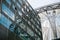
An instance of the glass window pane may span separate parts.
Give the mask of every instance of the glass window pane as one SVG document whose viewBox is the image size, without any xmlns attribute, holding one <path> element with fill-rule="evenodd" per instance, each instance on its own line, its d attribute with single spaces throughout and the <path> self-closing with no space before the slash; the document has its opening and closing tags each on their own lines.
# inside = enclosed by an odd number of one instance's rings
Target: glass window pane
<svg viewBox="0 0 60 40">
<path fill-rule="evenodd" d="M 14 2 L 17 0 L 12 0 Z"/>
<path fill-rule="evenodd" d="M 23 28 L 25 31 L 25 27 L 26 27 L 23 23 L 20 24 L 21 28 Z"/>
<path fill-rule="evenodd" d="M 11 23 L 11 21 L 7 19 L 3 14 L 1 17 L 0 23 L 5 26 L 5 27 L 9 29 L 9 27 Z"/>
<path fill-rule="evenodd" d="M 33 31 L 29 28 L 26 29 L 28 30 L 27 33 L 28 33 L 32 36 L 34 36 L 34 35 Z"/>
<path fill-rule="evenodd" d="M 14 16 L 13 12 L 10 12 L 12 11 L 3 4 L 2 5 L 2 11 L 6 14 L 12 19 L 14 20 Z"/>
<path fill-rule="evenodd" d="M 11 0 L 6 0 L 8 4 L 11 4 Z"/>
<path fill-rule="evenodd" d="M 17 5 L 20 9 L 20 5 L 17 1 Z"/>
<path fill-rule="evenodd" d="M 18 12 L 21 17 L 22 15 L 22 14 L 19 10 Z"/>
<path fill-rule="evenodd" d="M 15 5 L 12 5 L 12 7 L 15 11 Z"/>
<path fill-rule="evenodd" d="M 19 1 L 22 5 L 23 2 L 20 0 Z"/>
<path fill-rule="evenodd" d="M 0 14 L 0 20 L 1 18 L 1 12 Z"/>
</svg>

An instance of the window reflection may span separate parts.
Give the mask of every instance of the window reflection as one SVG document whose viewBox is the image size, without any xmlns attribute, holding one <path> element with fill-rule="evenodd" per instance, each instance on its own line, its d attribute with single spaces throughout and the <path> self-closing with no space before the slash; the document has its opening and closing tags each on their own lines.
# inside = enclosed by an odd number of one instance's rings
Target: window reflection
<svg viewBox="0 0 60 40">
<path fill-rule="evenodd" d="M 12 7 L 15 11 L 15 5 L 12 5 Z"/>
<path fill-rule="evenodd" d="M 34 36 L 34 34 L 32 30 L 28 28 L 27 29 L 28 31 L 27 32 L 32 36 Z"/>
<path fill-rule="evenodd" d="M 20 3 L 20 4 L 24 3 L 22 1 L 24 0 L 18 0 Z"/>
<path fill-rule="evenodd" d="M 26 27 L 23 23 L 20 24 L 21 28 L 23 28 L 25 31 L 25 27 Z"/>
<path fill-rule="evenodd" d="M 17 0 L 12 0 L 14 2 Z"/>
<path fill-rule="evenodd" d="M 0 20 L 1 18 L 1 12 L 0 14 Z"/>
<path fill-rule="evenodd" d="M 21 17 L 22 15 L 22 14 L 19 10 L 18 12 Z"/>
<path fill-rule="evenodd" d="M 11 0 L 6 0 L 8 4 L 12 5 L 11 4 Z"/>
<path fill-rule="evenodd" d="M 4 15 L 1 15 L 1 18 L 0 23 L 5 26 L 5 27 L 9 29 L 9 27 L 11 23 L 11 21 L 7 19 Z"/>
<path fill-rule="evenodd" d="M 14 16 L 13 12 L 10 12 L 12 11 L 3 4 L 2 5 L 2 11 L 6 14 L 13 20 L 14 20 Z"/>
<path fill-rule="evenodd" d="M 20 9 L 20 5 L 17 1 L 17 5 Z"/>
</svg>

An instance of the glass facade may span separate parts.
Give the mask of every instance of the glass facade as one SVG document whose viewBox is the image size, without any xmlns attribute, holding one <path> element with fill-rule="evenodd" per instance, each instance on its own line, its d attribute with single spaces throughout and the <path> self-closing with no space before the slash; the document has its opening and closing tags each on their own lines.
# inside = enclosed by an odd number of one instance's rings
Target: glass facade
<svg viewBox="0 0 60 40">
<path fill-rule="evenodd" d="M 7 31 L 8 35 L 7 33 L 8 37 L 8 40 L 38 40 L 42 40 L 42 31 L 40 31 L 41 29 L 41 24 L 39 19 L 40 19 L 36 12 L 34 10 L 26 0 L 3 0 L 5 1 L 1 0 L 2 1 L 1 4 L 1 8 L 2 6 L 1 10 L 2 10 L 0 14 L 0 24 L 4 26 L 4 27 L 8 29 L 8 33 Z M 16 34 L 13 36 L 11 35 Z M 17 39 L 17 37 L 18 37 L 18 38 Z M 19 38 L 20 38 L 21 39 L 19 39 Z"/>
</svg>

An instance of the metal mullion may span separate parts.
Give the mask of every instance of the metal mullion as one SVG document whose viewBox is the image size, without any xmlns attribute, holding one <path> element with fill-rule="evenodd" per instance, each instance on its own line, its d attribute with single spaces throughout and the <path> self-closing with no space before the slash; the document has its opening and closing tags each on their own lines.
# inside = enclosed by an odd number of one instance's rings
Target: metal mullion
<svg viewBox="0 0 60 40">
<path fill-rule="evenodd" d="M 31 21 L 30 21 L 29 22 L 35 26 L 36 29 L 35 23 L 34 25 Z M 27 17 L 26 18 L 27 20 Z"/>
<path fill-rule="evenodd" d="M 11 0 L 11 4 L 10 8 L 13 9 L 12 6 L 13 6 L 13 2 Z M 9 5 L 9 4 L 8 3 L 8 5 Z"/>
<path fill-rule="evenodd" d="M 3 1 L 4 4 L 10 9 L 11 9 L 12 12 L 14 12 L 13 8 L 10 6 L 9 5 L 6 1 Z"/>
<path fill-rule="evenodd" d="M 26 21 L 25 23 L 27 23 L 29 25 Z M 32 28 L 30 29 L 34 30 Z M 30 25 L 30 27 L 31 27 L 31 26 Z M 37 32 L 35 32 L 35 33 L 36 33 Z M 34 31 L 33 31 L 33 32 L 34 32 Z"/>
<path fill-rule="evenodd" d="M 13 23 L 13 24 L 16 23 L 19 27 L 21 29 L 26 33 L 27 33 L 27 35 L 31 36 L 18 25 L 20 24 L 18 24 L 14 21 L 9 18 Z M 3 11 L 2 14 L 8 18 L 10 16 L 7 16 Z"/>
<path fill-rule="evenodd" d="M 39 33 L 38 35 L 36 31 L 32 29 L 34 32 L 35 33 L 40 37 L 40 36 Z M 26 24 L 30 27 L 28 28 L 32 28 L 29 26 L 32 26 L 28 24 L 28 23 Z M 27 22 L 26 20 L 25 23 Z"/>
<path fill-rule="evenodd" d="M 27 7 L 29 10 L 28 6 Z M 40 28 L 40 27 L 39 26 L 39 28 Z"/>
<path fill-rule="evenodd" d="M 27 1 L 28 0 L 24 0 L 27 2 L 33 11 L 32 12 L 36 13 L 32 7 L 31 6 Z M 36 16 L 36 15 L 35 13 L 35 18 Z M 39 21 L 38 18 L 37 20 Z"/>
<path fill-rule="evenodd" d="M 29 25 L 29 24 L 28 23 L 28 25 Z"/>
<path fill-rule="evenodd" d="M 27 21 L 24 20 L 24 21 L 29 27 L 29 23 L 28 25 Z M 33 30 L 33 33 L 34 31 L 31 26 L 29 28 Z M 36 31 L 35 33 L 37 34 Z"/>
<path fill-rule="evenodd" d="M 2 14 L 11 21 L 14 22 L 11 18 L 2 11 Z"/>
<path fill-rule="evenodd" d="M 29 20 L 31 23 L 31 24 L 36 25 L 34 24 Z M 39 32 L 39 30 L 36 26 L 34 27 L 38 29 Z M 25 18 L 28 20 L 28 17 Z"/>
<path fill-rule="evenodd" d="M 18 6 L 17 8 L 19 9 Z"/>
<path fill-rule="evenodd" d="M 9 8 L 8 4 L 9 5 L 6 1 L 5 3 L 7 4 L 5 4 L 13 13 L 14 14 L 15 14 L 15 10 L 11 7 Z"/>
<path fill-rule="evenodd" d="M 19 17 L 21 17 L 17 15 L 19 14 L 15 15 Z M 16 9 L 17 13 L 19 12 L 17 11 Z M 16 4 L 16 6 L 17 6 L 17 5 Z M 23 28 L 22 27 L 22 29 L 23 29 Z"/>
<path fill-rule="evenodd" d="M 31 20 L 30 22 L 32 23 Z M 35 27 L 37 28 L 36 25 Z M 26 19 L 27 19 L 27 18 L 26 17 Z"/>
<path fill-rule="evenodd" d="M 25 0 L 31 8 L 33 11 L 31 11 L 35 13 L 35 16 L 37 14 L 31 6 L 27 1 L 28 0 Z"/>
<path fill-rule="evenodd" d="M 38 23 L 36 23 L 36 20 L 35 19 L 33 19 L 35 21 L 35 24 L 37 24 L 39 26 L 39 28 L 41 28 L 41 25 L 38 24 Z M 40 24 L 41 24 L 41 23 Z"/>
<path fill-rule="evenodd" d="M 32 23 L 36 29 L 40 32 L 40 31 L 36 26 L 36 25 Z M 31 22 L 31 21 L 30 20 L 30 22 Z"/>
<path fill-rule="evenodd" d="M 34 24 L 29 20 L 31 24 L 33 24 L 38 31 L 40 32 L 38 28 L 37 28 L 35 24 Z M 27 19 L 27 18 L 26 17 L 26 19 Z"/>
<path fill-rule="evenodd" d="M 7 4 L 8 4 L 8 3 L 7 2 Z"/>
</svg>

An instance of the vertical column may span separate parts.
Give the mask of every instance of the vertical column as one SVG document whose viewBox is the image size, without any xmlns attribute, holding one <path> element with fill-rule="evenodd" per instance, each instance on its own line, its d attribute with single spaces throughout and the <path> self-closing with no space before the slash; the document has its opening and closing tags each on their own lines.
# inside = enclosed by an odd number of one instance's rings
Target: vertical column
<svg viewBox="0 0 60 40">
<path fill-rule="evenodd" d="M 52 31 L 53 29 L 54 39 L 57 38 L 57 33 L 56 28 L 55 19 L 55 15 L 56 13 L 54 9 L 52 15 L 48 16 L 50 15 L 47 16 L 51 25 Z M 47 11 L 46 12 L 47 14 Z"/>
<path fill-rule="evenodd" d="M 55 13 L 54 10 L 52 16 L 53 14 L 52 18 L 52 22 L 51 20 L 52 24 L 51 22 L 52 27 L 54 34 L 54 38 L 57 38 L 57 33 L 56 28 L 55 17 Z"/>
</svg>

